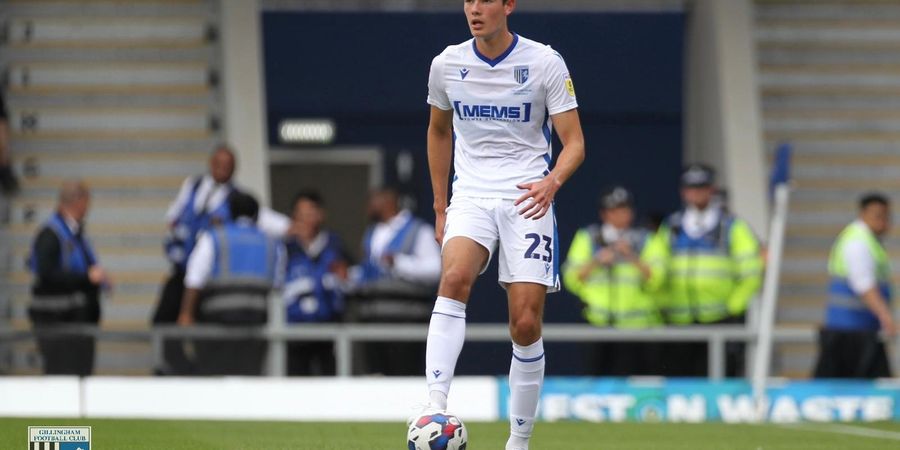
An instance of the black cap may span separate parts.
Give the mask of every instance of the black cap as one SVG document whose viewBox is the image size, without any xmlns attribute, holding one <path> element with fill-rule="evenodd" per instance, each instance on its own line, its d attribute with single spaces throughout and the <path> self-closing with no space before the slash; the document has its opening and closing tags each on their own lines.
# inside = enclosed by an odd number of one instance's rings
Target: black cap
<svg viewBox="0 0 900 450">
<path fill-rule="evenodd" d="M 715 170 L 710 166 L 703 164 L 691 164 L 684 168 L 681 177 L 681 185 L 684 187 L 705 187 L 712 186 L 715 182 Z"/>
<path fill-rule="evenodd" d="M 631 207 L 633 203 L 633 196 L 627 189 L 622 186 L 614 186 L 605 190 L 604 190 L 599 199 L 599 207 L 602 209 L 610 209 L 623 206 Z"/>
</svg>

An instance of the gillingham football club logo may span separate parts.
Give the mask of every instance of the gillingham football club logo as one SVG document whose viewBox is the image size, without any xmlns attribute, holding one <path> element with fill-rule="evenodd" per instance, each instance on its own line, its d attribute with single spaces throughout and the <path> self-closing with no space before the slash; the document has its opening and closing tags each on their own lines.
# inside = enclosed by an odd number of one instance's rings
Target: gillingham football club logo
<svg viewBox="0 0 900 450">
<path fill-rule="evenodd" d="M 28 433 L 29 440 L 28 445 L 28 450 L 90 450 L 91 432 L 91 426 L 28 426 Z"/>
<path fill-rule="evenodd" d="M 518 84 L 524 84 L 528 79 L 529 74 L 529 70 L 528 66 L 514 66 L 514 77 Z"/>
</svg>

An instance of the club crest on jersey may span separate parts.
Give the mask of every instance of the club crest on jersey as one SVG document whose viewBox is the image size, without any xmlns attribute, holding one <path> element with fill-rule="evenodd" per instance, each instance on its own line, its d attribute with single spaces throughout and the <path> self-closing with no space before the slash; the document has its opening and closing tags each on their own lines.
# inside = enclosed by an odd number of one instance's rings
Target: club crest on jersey
<svg viewBox="0 0 900 450">
<path fill-rule="evenodd" d="M 529 72 L 529 66 L 514 66 L 514 77 L 518 84 L 524 84 L 528 80 Z"/>
</svg>

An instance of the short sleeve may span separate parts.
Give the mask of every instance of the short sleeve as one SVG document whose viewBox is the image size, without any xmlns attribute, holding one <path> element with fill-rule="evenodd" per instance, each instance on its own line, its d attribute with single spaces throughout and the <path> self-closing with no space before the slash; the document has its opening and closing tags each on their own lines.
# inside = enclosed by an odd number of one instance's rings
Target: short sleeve
<svg viewBox="0 0 900 450">
<path fill-rule="evenodd" d="M 431 65 L 428 84 L 428 92 L 427 103 L 443 110 L 451 110 L 451 105 L 446 90 L 443 76 L 444 70 L 443 54 L 434 57 Z"/>
<path fill-rule="evenodd" d="M 186 288 L 197 289 L 201 289 L 205 287 L 212 273 L 215 256 L 215 251 L 212 236 L 207 232 L 202 232 L 198 239 L 197 243 L 190 255 L 188 261 L 184 280 Z"/>
<path fill-rule="evenodd" d="M 575 93 L 574 86 L 567 67 L 563 59 L 559 53 L 551 50 L 551 54 L 545 58 L 546 76 L 544 81 L 547 94 L 546 101 L 546 105 L 550 115 L 561 113 L 569 110 L 574 109 L 578 106 Z"/>
</svg>

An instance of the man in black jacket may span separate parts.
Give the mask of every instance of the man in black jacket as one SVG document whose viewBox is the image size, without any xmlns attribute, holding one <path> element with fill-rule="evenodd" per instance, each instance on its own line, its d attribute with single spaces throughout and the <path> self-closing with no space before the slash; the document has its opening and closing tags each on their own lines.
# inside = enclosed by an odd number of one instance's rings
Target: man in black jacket
<svg viewBox="0 0 900 450">
<path fill-rule="evenodd" d="M 84 234 L 84 221 L 90 205 L 90 194 L 86 184 L 77 180 L 65 181 L 60 189 L 58 209 L 40 230 L 33 244 L 30 265 L 35 277 L 32 289 L 32 302 L 28 310 L 36 332 L 39 350 L 43 357 L 45 374 L 71 374 L 85 376 L 93 372 L 95 342 L 93 337 L 74 334 L 62 334 L 53 331 L 61 325 L 76 324 L 98 324 L 100 317 L 99 293 L 102 287 L 110 285 L 105 271 L 100 265 L 90 244 Z"/>
</svg>

